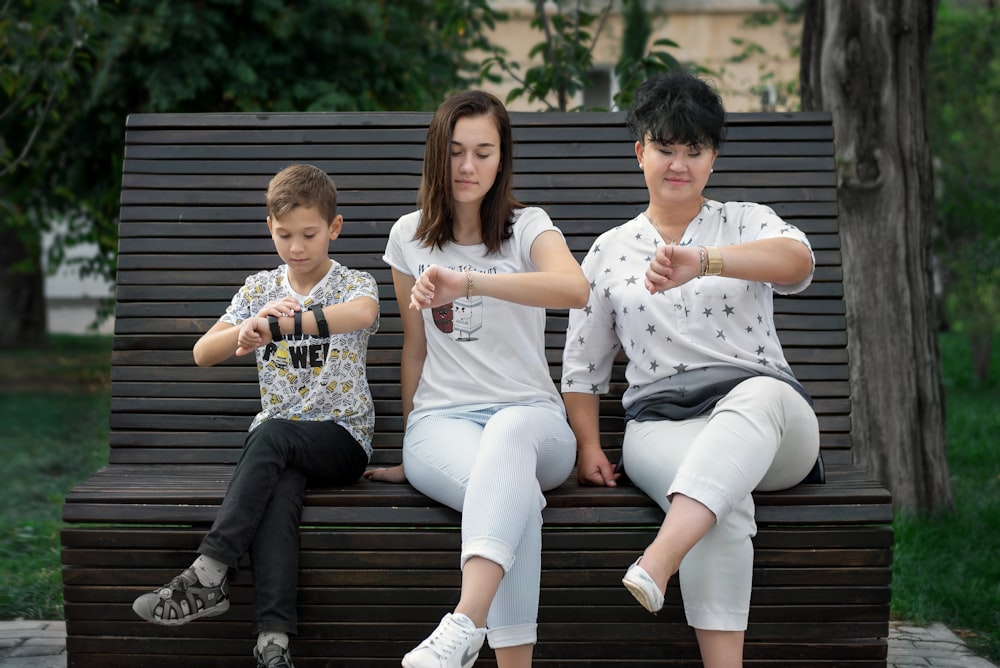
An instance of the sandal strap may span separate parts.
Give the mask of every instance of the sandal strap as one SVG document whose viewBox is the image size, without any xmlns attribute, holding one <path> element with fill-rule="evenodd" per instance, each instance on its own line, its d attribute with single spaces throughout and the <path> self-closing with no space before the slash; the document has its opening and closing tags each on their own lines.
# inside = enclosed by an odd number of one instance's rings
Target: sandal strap
<svg viewBox="0 0 1000 668">
<path fill-rule="evenodd" d="M 187 569 L 158 591 L 162 602 L 159 617 L 170 620 L 182 619 L 191 616 L 208 608 L 214 607 L 228 599 L 228 588 L 226 578 L 217 587 L 205 587 L 198 582 L 197 577 L 192 569 Z"/>
</svg>

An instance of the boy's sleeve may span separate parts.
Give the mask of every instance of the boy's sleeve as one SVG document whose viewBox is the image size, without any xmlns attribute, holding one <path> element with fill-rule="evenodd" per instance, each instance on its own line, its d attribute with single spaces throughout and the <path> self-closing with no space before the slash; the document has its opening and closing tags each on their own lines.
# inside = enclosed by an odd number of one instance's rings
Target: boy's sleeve
<svg viewBox="0 0 1000 668">
<path fill-rule="evenodd" d="M 348 302 L 363 297 L 369 297 L 379 303 L 378 285 L 374 278 L 367 272 L 359 271 L 353 271 L 352 276 L 343 294 L 342 302 Z M 371 333 L 377 331 L 379 324 L 380 314 L 369 329 Z"/>
<path fill-rule="evenodd" d="M 252 276 L 247 278 L 242 286 L 233 297 L 230 304 L 224 313 L 220 318 L 220 321 L 239 326 L 245 320 L 252 316 L 253 295 L 262 290 L 262 286 L 254 285 L 254 277 Z"/>
</svg>

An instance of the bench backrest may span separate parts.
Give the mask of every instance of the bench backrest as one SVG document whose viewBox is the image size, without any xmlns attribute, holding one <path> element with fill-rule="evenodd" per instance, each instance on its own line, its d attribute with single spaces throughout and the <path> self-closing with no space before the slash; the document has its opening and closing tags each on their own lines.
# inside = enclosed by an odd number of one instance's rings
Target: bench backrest
<svg viewBox="0 0 1000 668">
<path fill-rule="evenodd" d="M 290 114 L 137 114 L 128 118 L 123 179 L 112 378 L 111 463 L 235 463 L 250 421 L 260 406 L 252 355 L 206 369 L 195 367 L 190 350 L 198 337 L 216 321 L 247 274 L 280 264 L 265 226 L 264 190 L 273 174 L 288 164 L 307 161 L 324 169 L 337 181 L 345 224 L 341 237 L 333 243 L 332 256 L 345 265 L 369 271 L 380 284 L 381 326 L 370 344 L 368 371 L 377 410 L 376 463 L 398 462 L 402 426 L 399 375 L 401 328 L 389 270 L 381 259 L 390 226 L 402 214 L 414 209 L 429 113 L 298 113 Z M 808 234 L 818 261 L 813 285 L 802 295 L 775 298 L 776 323 L 789 363 L 815 400 L 826 454 L 849 453 L 849 390 L 832 131 L 828 113 L 730 114 L 727 136 L 705 194 L 713 199 L 763 202 Z M 645 207 L 648 196 L 621 113 L 515 113 L 515 193 L 523 202 L 544 207 L 563 231 L 579 260 L 599 233 L 629 219 Z M 547 321 L 546 348 L 554 380 L 559 378 L 567 312 L 552 311 Z M 622 411 L 616 395 L 604 399 L 602 427 L 610 443 L 620 438 Z M 624 389 L 623 367 L 618 369 L 616 391 Z"/>
</svg>

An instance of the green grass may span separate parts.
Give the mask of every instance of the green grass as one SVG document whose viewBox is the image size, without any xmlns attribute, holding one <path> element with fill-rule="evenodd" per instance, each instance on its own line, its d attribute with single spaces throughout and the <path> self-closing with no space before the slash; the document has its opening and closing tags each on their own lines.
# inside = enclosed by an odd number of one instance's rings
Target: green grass
<svg viewBox="0 0 1000 668">
<path fill-rule="evenodd" d="M 0 618 L 63 619 L 60 568 L 60 511 L 66 492 L 107 461 L 109 398 L 108 384 L 111 338 L 106 336 L 54 336 L 41 348 L 0 351 L 0 418 L 4 427 L 0 432 L 0 460 L 3 464 L 4 493 L 0 497 Z"/>
<path fill-rule="evenodd" d="M 972 380 L 970 355 L 966 341 L 956 335 L 947 334 L 940 337 L 947 405 L 946 411 L 949 469 L 955 505 L 952 512 L 936 517 L 897 516 L 894 525 L 896 531 L 892 607 L 894 616 L 920 623 L 939 621 L 954 629 L 977 653 L 994 661 L 1000 659 L 1000 494 L 1000 355 L 994 354 L 989 384 L 977 384 Z"/>
<path fill-rule="evenodd" d="M 107 461 L 110 336 L 59 336 L 40 349 L 0 351 L 0 375 L 4 380 L 0 401 L 4 427 L 0 434 L 0 461 L 4 463 L 6 493 L 0 496 L 0 618 L 62 619 L 62 605 L 59 553 L 60 508 L 66 491 Z M 996 355 L 991 384 L 977 387 L 971 379 L 968 347 L 960 336 L 942 335 L 941 344 L 946 391 L 950 470 L 955 501 L 955 511 L 937 518 L 897 517 L 892 610 L 895 617 L 922 623 L 938 621 L 958 631 L 977 652 L 997 662 L 1000 655 L 1000 557 L 1000 447 L 996 446 L 1000 423 L 1000 355 Z"/>
</svg>

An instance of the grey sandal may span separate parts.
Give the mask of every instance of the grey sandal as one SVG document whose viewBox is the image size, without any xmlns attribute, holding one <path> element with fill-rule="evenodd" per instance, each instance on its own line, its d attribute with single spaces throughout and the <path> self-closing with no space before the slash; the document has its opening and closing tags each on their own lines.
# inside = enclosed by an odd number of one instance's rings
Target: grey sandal
<svg viewBox="0 0 1000 668">
<path fill-rule="evenodd" d="M 223 580 L 217 587 L 205 587 L 200 584 L 194 571 L 188 568 L 167 584 L 153 592 L 142 595 L 135 600 L 132 609 L 144 620 L 157 624 L 169 626 L 177 626 L 196 619 L 220 615 L 230 608 L 227 579 Z"/>
<path fill-rule="evenodd" d="M 294 668 L 291 659 L 290 653 L 288 649 L 280 646 L 270 639 L 262 651 L 255 647 L 254 651 L 254 655 L 257 660 L 257 668 Z"/>
</svg>

